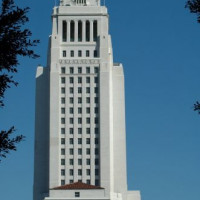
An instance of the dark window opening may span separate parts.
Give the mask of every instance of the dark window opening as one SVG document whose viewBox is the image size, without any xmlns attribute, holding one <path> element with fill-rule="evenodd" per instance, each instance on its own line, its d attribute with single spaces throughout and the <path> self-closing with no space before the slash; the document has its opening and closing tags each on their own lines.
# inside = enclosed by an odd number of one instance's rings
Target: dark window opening
<svg viewBox="0 0 200 200">
<path fill-rule="evenodd" d="M 82 40 L 82 22 L 80 20 L 78 23 L 78 41 L 81 42 Z"/>
<path fill-rule="evenodd" d="M 71 21 L 70 28 L 70 41 L 73 42 L 74 42 L 75 36 L 75 25 L 74 21 Z"/>
<path fill-rule="evenodd" d="M 66 42 L 67 40 L 67 22 L 65 21 L 63 21 L 63 42 Z"/>
<path fill-rule="evenodd" d="M 97 21 L 94 21 L 93 24 L 93 41 L 97 41 L 98 28 L 97 27 Z"/>
<path fill-rule="evenodd" d="M 90 40 L 90 22 L 88 21 L 86 21 L 86 41 L 89 42 Z"/>
</svg>

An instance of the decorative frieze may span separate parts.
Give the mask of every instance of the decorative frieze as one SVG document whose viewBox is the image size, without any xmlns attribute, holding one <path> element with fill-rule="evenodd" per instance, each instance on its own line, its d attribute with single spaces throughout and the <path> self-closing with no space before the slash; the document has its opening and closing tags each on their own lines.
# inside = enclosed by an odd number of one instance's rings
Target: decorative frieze
<svg viewBox="0 0 200 200">
<path fill-rule="evenodd" d="M 100 64 L 100 59 L 60 59 L 59 62 L 61 64 Z"/>
</svg>

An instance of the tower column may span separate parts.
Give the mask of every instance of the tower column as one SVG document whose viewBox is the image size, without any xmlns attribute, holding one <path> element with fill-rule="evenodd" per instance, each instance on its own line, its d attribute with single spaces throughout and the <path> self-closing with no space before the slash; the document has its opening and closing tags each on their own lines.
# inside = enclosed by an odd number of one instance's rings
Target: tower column
<svg viewBox="0 0 200 200">
<path fill-rule="evenodd" d="M 90 42 L 93 42 L 93 20 L 90 20 Z"/>
<path fill-rule="evenodd" d="M 75 22 L 75 42 L 78 42 L 78 20 L 73 21 Z"/>
<path fill-rule="evenodd" d="M 67 42 L 70 42 L 70 22 L 72 21 L 69 21 L 71 20 L 67 21 Z"/>
<path fill-rule="evenodd" d="M 82 41 L 85 42 L 86 40 L 86 21 L 84 19 L 82 22 Z"/>
</svg>

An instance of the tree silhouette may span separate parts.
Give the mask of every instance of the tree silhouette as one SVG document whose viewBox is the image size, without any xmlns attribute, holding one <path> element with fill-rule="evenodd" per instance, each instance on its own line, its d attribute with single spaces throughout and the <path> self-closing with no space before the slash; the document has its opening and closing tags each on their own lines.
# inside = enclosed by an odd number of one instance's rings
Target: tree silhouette
<svg viewBox="0 0 200 200">
<path fill-rule="evenodd" d="M 24 8 L 20 8 L 14 4 L 14 0 L 2 0 L 0 8 L 0 108 L 4 107 L 4 103 L 5 91 L 11 87 L 12 85 L 16 86 L 19 84 L 13 79 L 13 75 L 18 72 L 17 68 L 19 64 L 18 56 L 29 57 L 34 59 L 40 57 L 33 51 L 32 47 L 36 46 L 39 42 L 39 40 L 31 40 L 32 32 L 28 29 L 22 27 L 30 20 L 27 16 L 29 9 L 28 7 Z M 0 162 L 2 157 L 6 158 L 6 156 L 10 151 L 15 150 L 16 152 L 16 144 L 22 141 L 25 137 L 21 135 L 16 136 L 11 139 L 11 135 L 15 132 L 15 128 L 12 127 L 7 131 L 4 130 L 0 131 Z"/>
<path fill-rule="evenodd" d="M 200 0 L 189 0 L 186 2 L 186 6 L 185 7 L 189 9 L 191 13 L 196 13 L 197 17 L 197 22 L 200 23 Z M 197 111 L 200 115 L 200 103 L 197 101 L 194 105 L 194 111 Z"/>
</svg>

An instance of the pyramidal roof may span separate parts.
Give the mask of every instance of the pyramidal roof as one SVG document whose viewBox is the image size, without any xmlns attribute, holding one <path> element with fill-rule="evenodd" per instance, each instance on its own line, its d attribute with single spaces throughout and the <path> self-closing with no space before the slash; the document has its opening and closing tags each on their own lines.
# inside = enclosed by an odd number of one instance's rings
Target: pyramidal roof
<svg viewBox="0 0 200 200">
<path fill-rule="evenodd" d="M 80 182 L 76 182 L 74 183 L 65 185 L 53 188 L 52 190 L 77 190 L 92 189 L 105 189 L 99 186 L 96 186 Z"/>
</svg>

